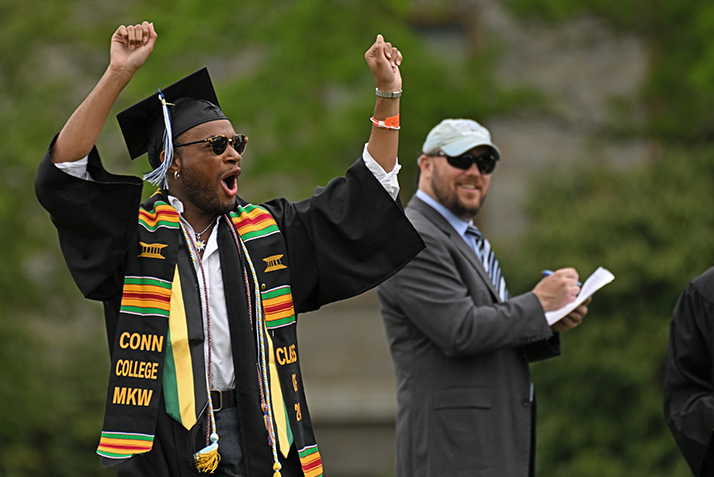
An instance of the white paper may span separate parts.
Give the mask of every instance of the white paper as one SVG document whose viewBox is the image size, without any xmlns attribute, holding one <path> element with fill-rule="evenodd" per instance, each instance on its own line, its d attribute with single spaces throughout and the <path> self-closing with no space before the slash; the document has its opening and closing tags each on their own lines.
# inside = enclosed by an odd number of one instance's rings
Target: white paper
<svg viewBox="0 0 714 477">
<path fill-rule="evenodd" d="M 585 282 L 581 288 L 580 292 L 577 296 L 575 301 L 558 310 L 552 311 L 545 314 L 548 324 L 551 325 L 558 321 L 567 315 L 588 298 L 605 285 L 614 280 L 614 276 L 610 271 L 600 266 Z"/>
</svg>

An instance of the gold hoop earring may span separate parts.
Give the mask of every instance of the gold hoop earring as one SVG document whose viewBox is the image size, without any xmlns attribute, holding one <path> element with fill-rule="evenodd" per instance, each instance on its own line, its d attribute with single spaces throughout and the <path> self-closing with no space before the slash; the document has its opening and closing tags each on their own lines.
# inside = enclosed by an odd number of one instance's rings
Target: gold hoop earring
<svg viewBox="0 0 714 477">
<path fill-rule="evenodd" d="M 175 179 L 179 179 L 180 175 L 179 171 L 178 170 L 174 172 L 174 177 Z"/>
</svg>

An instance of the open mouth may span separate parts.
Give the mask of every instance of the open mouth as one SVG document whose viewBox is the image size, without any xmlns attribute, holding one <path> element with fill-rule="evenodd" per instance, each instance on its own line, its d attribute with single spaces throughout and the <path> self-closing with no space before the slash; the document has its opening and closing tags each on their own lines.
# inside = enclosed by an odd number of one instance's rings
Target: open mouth
<svg viewBox="0 0 714 477">
<path fill-rule="evenodd" d="M 233 171 L 225 177 L 221 181 L 225 191 L 229 196 L 233 197 L 237 195 L 238 188 L 237 185 L 237 179 L 240 174 L 240 169 Z"/>
</svg>

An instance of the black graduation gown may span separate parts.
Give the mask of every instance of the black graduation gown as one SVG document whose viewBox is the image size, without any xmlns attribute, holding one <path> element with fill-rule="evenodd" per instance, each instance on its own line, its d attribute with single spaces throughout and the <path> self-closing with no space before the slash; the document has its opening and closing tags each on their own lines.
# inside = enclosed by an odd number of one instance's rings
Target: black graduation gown
<svg viewBox="0 0 714 477">
<path fill-rule="evenodd" d="M 681 295 L 674 311 L 670 331 L 666 375 L 664 386 L 664 412 L 666 420 L 678 446 L 696 477 L 714 475 L 714 395 L 714 269 L 711 269 L 687 285 Z"/>
<path fill-rule="evenodd" d="M 315 310 L 328 303 L 354 296 L 372 288 L 396 272 L 423 248 L 423 242 L 404 215 L 400 202 L 392 199 L 359 158 L 349 169 L 345 177 L 333 179 L 325 188 L 318 187 L 311 198 L 294 204 L 279 198 L 262 204 L 274 217 L 285 239 L 291 271 L 291 285 L 296 313 Z M 95 148 L 90 155 L 88 169 L 94 181 L 85 181 L 71 176 L 56 168 L 47 154 L 40 165 L 35 184 L 36 194 L 57 228 L 64 257 L 75 281 L 86 298 L 103 301 L 110 351 L 113 343 L 123 283 L 125 255 L 130 243 L 136 240 L 138 210 L 143 184 L 138 177 L 113 175 L 105 171 Z M 160 404 L 155 443 L 151 452 L 134 458 L 119 466 L 119 475 L 197 475 L 195 469 L 184 461 L 189 434 L 165 413 L 164 406 Z M 246 363 L 239 356 L 255 356 L 253 339 L 244 303 L 245 292 L 231 293 L 227 292 L 237 385 L 250 403 L 242 402 L 240 408 L 254 408 L 258 400 L 257 379 L 241 377 L 254 371 L 254 362 Z M 272 475 L 272 459 L 269 447 L 262 436 L 266 432 L 258 412 L 240 412 L 241 436 L 247 476 Z M 224 281 L 245 290 L 242 280 L 235 274 L 236 266 L 225 266 L 224 262 L 237 263 L 235 248 L 226 246 L 232 239 L 218 235 Z M 284 467 L 283 476 L 302 475 L 294 447 Z"/>
</svg>

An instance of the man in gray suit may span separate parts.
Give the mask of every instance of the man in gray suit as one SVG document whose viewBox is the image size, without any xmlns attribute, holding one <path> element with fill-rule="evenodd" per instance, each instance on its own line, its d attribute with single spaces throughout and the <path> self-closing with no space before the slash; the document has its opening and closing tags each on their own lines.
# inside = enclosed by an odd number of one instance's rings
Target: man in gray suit
<svg viewBox="0 0 714 477">
<path fill-rule="evenodd" d="M 488 193 L 491 176 L 500 155 L 487 130 L 474 121 L 446 119 L 428 134 L 419 159 L 420 174 L 417 193 L 409 203 L 405 212 L 428 246 L 414 260 L 378 289 L 379 299 L 397 375 L 397 477 L 477 476 L 508 477 L 533 475 L 535 431 L 535 403 L 528 362 L 559 355 L 559 333 L 576 327 L 587 312 L 587 302 L 550 327 L 544 313 L 556 310 L 573 301 L 579 292 L 578 275 L 574 268 L 561 269 L 540 281 L 531 292 L 510 298 L 489 243 L 471 223 Z"/>
</svg>

